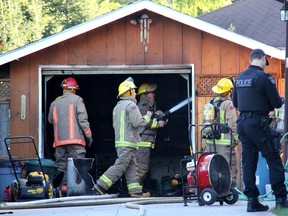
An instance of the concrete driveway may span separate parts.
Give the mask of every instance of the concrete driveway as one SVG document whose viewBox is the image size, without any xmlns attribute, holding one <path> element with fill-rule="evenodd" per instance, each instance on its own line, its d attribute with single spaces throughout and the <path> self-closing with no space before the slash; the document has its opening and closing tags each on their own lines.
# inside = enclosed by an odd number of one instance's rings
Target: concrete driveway
<svg viewBox="0 0 288 216">
<path fill-rule="evenodd" d="M 198 206 L 198 202 L 194 201 L 188 202 L 188 206 L 184 206 L 182 197 L 171 197 L 167 198 L 163 197 L 159 198 L 156 197 L 139 199 L 131 198 L 112 198 L 100 196 L 91 196 L 89 197 L 70 197 L 70 201 L 64 198 L 53 199 L 53 202 L 47 203 L 36 201 L 21 203 L 14 203 L 1 204 L 0 214 L 11 214 L 14 216 L 88 216 L 134 216 L 170 216 L 195 215 L 201 216 L 206 215 L 236 216 L 251 215 L 271 216 L 274 215 L 271 211 L 275 205 L 275 201 L 263 201 L 263 203 L 268 204 L 270 208 L 268 212 L 246 213 L 247 201 L 240 200 L 233 205 L 229 205 L 225 203 L 221 206 L 218 201 L 211 205 Z"/>
</svg>

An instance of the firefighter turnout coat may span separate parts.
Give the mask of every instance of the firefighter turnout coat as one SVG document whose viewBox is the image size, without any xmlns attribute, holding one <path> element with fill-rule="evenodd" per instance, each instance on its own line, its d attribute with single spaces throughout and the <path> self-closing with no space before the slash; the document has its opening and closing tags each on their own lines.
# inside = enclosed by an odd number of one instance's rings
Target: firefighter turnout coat
<svg viewBox="0 0 288 216">
<path fill-rule="evenodd" d="M 219 118 L 220 116 L 219 122 L 225 124 L 226 124 L 231 128 L 232 132 L 233 142 L 236 143 L 240 142 L 239 141 L 236 127 L 237 125 L 236 120 L 237 122 L 237 112 L 232 102 L 230 97 L 226 96 L 227 97 L 219 96 L 218 96 L 214 98 L 213 103 L 215 107 L 219 102 L 220 101 L 222 101 L 219 107 Z M 231 134 L 227 133 L 226 134 L 222 133 L 221 134 L 221 138 L 215 141 L 217 145 L 230 145 L 230 138 Z M 214 142 L 211 142 L 207 140 L 210 144 Z"/>
<path fill-rule="evenodd" d="M 218 116 L 219 114 L 219 122 L 223 124 L 226 124 L 231 128 L 232 132 L 232 146 L 231 145 L 231 133 L 221 133 L 220 135 L 220 139 L 215 139 L 216 148 L 216 152 L 224 156 L 231 168 L 231 177 L 235 179 L 236 179 L 237 173 L 237 166 L 236 153 L 235 146 L 238 144 L 239 140 L 237 132 L 237 122 L 236 124 L 237 118 L 237 113 L 235 107 L 234 107 L 230 97 L 228 96 L 224 97 L 219 95 L 220 96 L 215 97 L 213 101 L 214 106 L 216 106 L 220 101 L 219 111 Z M 206 142 L 208 149 L 205 149 L 210 152 L 214 152 L 214 144 L 212 139 L 207 139 Z M 230 154 L 230 147 L 233 147 L 231 148 L 232 154 Z M 230 163 L 231 160 L 231 165 Z"/>
<path fill-rule="evenodd" d="M 146 125 L 145 129 L 141 132 L 141 137 L 142 141 L 138 143 L 138 147 L 151 147 L 153 150 L 157 131 L 157 126 L 158 122 L 155 120 L 152 121 L 150 121 L 150 123 Z M 142 115 L 144 115 L 148 112 L 146 111 L 150 111 L 154 113 L 156 112 L 156 103 L 150 100 L 145 95 L 141 95 L 140 99 L 137 105 L 138 105 L 140 111 Z"/>
<path fill-rule="evenodd" d="M 48 121 L 53 124 L 54 130 L 54 142 L 53 146 L 54 148 L 65 145 L 75 144 L 79 144 L 86 147 L 85 137 L 91 136 L 90 125 L 88 121 L 88 115 L 82 98 L 81 97 L 70 92 L 64 92 L 62 96 L 58 97 L 50 106 L 49 114 L 48 117 Z"/>
<path fill-rule="evenodd" d="M 147 115 L 142 116 L 136 103 L 136 99 L 129 97 L 120 97 L 121 100 L 118 102 L 113 111 L 113 126 L 115 133 L 115 147 L 126 147 L 137 148 L 137 143 L 141 141 L 141 138 L 139 132 L 139 127 L 145 127 L 150 121 L 150 117 L 146 116 Z"/>
<path fill-rule="evenodd" d="M 150 123 L 146 125 L 145 129 L 140 133 L 142 141 L 138 143 L 138 148 L 136 151 L 136 158 L 138 166 L 138 170 L 139 180 L 140 185 L 143 185 L 149 170 L 150 162 L 150 148 L 154 149 L 155 141 L 157 130 L 157 126 L 158 122 L 156 120 L 150 121 Z M 156 105 L 155 101 L 151 101 L 151 99 L 147 98 L 145 94 L 143 94 L 142 96 L 141 94 L 138 104 L 137 104 L 142 115 L 144 115 L 149 111 L 153 112 L 154 114 L 156 111 Z"/>
<path fill-rule="evenodd" d="M 125 174 L 127 186 L 129 194 L 139 193 L 142 192 L 142 188 L 139 183 L 139 180 L 137 172 L 138 169 L 135 155 L 135 151 L 137 148 L 137 144 L 141 139 L 139 132 L 139 127 L 144 127 L 150 122 L 151 118 L 148 115 L 142 116 L 136 103 L 136 99 L 132 97 L 124 96 L 126 97 L 120 97 L 120 100 L 114 108 L 113 111 L 113 126 L 115 133 L 115 145 L 118 157 L 113 165 L 98 179 L 97 184 L 101 186 L 106 191 L 124 174 Z"/>
</svg>

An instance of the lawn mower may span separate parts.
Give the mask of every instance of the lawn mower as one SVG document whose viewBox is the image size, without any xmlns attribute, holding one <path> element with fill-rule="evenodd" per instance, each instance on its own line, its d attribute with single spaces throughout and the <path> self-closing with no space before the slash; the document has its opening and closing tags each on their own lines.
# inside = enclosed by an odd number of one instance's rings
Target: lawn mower
<svg viewBox="0 0 288 216">
<path fill-rule="evenodd" d="M 231 146 L 232 144 L 232 130 L 227 126 L 223 124 L 219 123 L 213 123 L 205 125 L 200 125 L 202 128 L 200 132 L 201 136 L 200 143 L 200 152 L 193 152 L 191 137 L 191 128 L 198 125 L 189 125 L 189 139 L 191 151 L 191 155 L 184 157 L 180 162 L 180 171 L 182 175 L 182 192 L 183 196 L 184 206 L 187 206 L 187 200 L 197 200 L 199 205 L 199 206 L 206 205 L 211 205 L 218 200 L 221 206 L 224 202 L 231 205 L 237 202 L 239 194 L 236 189 L 231 187 L 231 178 L 230 167 L 224 156 L 217 154 L 215 141 L 214 137 L 216 136 L 216 128 L 220 126 L 223 127 L 227 127 L 231 135 Z M 214 142 L 214 152 L 204 152 L 202 144 L 202 139 L 207 138 L 207 130 L 211 131 L 210 135 Z M 184 166 L 189 172 L 184 179 Z M 231 164 L 231 157 L 230 159 L 230 166 Z"/>
<path fill-rule="evenodd" d="M 12 137 L 6 138 L 4 140 L 15 177 L 15 180 L 9 185 L 5 188 L 3 196 L 3 201 L 10 202 L 14 202 L 24 200 L 45 199 L 49 199 L 53 198 L 53 185 L 51 180 L 49 180 L 49 175 L 45 174 L 33 137 L 29 136 L 16 136 Z M 20 163 L 31 159 L 27 158 L 13 158 L 10 151 L 12 145 L 16 145 L 17 144 L 22 144 L 33 145 L 37 158 L 40 167 L 40 171 L 32 172 L 29 173 L 26 178 L 19 178 L 16 173 L 16 168 L 15 163 L 20 161 Z M 35 158 L 32 159 L 35 160 Z"/>
</svg>

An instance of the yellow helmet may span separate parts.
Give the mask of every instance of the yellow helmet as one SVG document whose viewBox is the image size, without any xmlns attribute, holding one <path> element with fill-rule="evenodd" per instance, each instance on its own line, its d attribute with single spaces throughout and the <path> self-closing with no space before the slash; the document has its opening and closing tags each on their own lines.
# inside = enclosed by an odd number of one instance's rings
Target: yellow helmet
<svg viewBox="0 0 288 216">
<path fill-rule="evenodd" d="M 220 94 L 230 91 L 234 86 L 232 82 L 229 78 L 223 78 L 218 81 L 217 85 L 216 85 L 212 87 L 212 91 L 216 93 L 216 94 Z"/>
<path fill-rule="evenodd" d="M 133 78 L 130 77 L 128 78 L 124 81 L 121 83 L 120 84 L 118 88 L 118 94 L 117 98 L 118 97 L 128 91 L 132 89 L 133 89 L 137 88 L 134 83 L 134 82 Z"/>
<path fill-rule="evenodd" d="M 139 87 L 137 95 L 139 95 L 150 92 L 154 92 L 157 88 L 157 84 L 145 83 L 144 83 Z"/>
</svg>

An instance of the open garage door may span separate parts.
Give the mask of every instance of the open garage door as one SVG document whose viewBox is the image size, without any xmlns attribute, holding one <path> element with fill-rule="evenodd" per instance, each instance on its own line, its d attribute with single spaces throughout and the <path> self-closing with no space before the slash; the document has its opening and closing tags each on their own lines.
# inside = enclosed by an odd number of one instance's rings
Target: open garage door
<svg viewBox="0 0 288 216">
<path fill-rule="evenodd" d="M 99 167 L 105 171 L 108 167 L 114 163 L 116 156 L 114 141 L 114 131 L 112 125 L 112 111 L 117 102 L 118 87 L 120 83 L 130 76 L 134 79 L 135 86 L 139 86 L 145 82 L 156 83 L 158 86 L 156 94 L 157 109 L 164 111 L 168 110 L 187 98 L 192 97 L 192 103 L 176 111 L 169 116 L 169 122 L 164 128 L 158 129 L 155 148 L 152 152 L 151 159 L 151 169 L 150 178 L 159 180 L 163 176 L 177 173 L 179 168 L 179 163 L 184 155 L 190 155 L 189 150 L 188 125 L 195 122 L 194 106 L 195 100 L 194 74 L 193 65 L 175 65 L 171 66 L 140 66 L 130 67 L 125 66 L 93 67 L 76 67 L 42 66 L 39 80 L 41 80 L 40 88 L 42 93 L 40 96 L 41 106 L 40 110 L 41 115 L 39 125 L 42 129 L 38 128 L 42 135 L 38 137 L 41 143 L 40 154 L 46 158 L 50 158 L 54 159 L 53 155 L 54 151 L 52 147 L 53 141 L 53 129 L 52 125 L 48 123 L 47 118 L 50 104 L 57 97 L 63 94 L 60 85 L 62 80 L 70 76 L 74 77 L 78 82 L 80 89 L 76 94 L 82 97 L 85 103 L 92 132 L 94 141 L 87 153 L 86 157 L 93 158 L 97 155 L 97 162 Z"/>
</svg>

